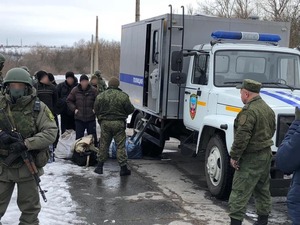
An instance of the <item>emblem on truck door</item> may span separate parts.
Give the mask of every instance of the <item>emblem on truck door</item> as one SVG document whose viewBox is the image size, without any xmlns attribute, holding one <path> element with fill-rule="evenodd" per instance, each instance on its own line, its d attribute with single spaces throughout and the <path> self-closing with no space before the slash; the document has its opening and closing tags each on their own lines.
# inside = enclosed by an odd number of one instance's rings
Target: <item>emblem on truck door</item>
<svg viewBox="0 0 300 225">
<path fill-rule="evenodd" d="M 191 96 L 190 94 L 190 105 L 189 103 L 190 109 L 190 115 L 192 119 L 194 119 L 196 114 L 197 108 L 197 102 L 198 96 L 196 94 L 192 94 Z"/>
</svg>

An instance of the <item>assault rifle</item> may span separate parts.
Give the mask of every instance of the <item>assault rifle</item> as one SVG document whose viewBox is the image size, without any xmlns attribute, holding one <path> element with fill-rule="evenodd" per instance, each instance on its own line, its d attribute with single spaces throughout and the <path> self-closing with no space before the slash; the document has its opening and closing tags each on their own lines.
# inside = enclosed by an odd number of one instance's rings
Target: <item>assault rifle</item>
<svg viewBox="0 0 300 225">
<path fill-rule="evenodd" d="M 47 191 L 42 189 L 40 185 L 40 181 L 41 182 L 39 175 L 38 177 L 38 171 L 33 159 L 32 155 L 26 150 L 25 151 L 14 153 L 9 154 L 5 161 L 3 162 L 5 166 L 10 166 L 17 158 L 22 157 L 22 158 L 28 169 L 34 178 L 35 181 L 41 195 L 45 203 L 46 201 L 47 203 L 47 199 L 45 195 L 45 194 Z M 18 140 L 24 142 L 24 140 L 21 134 L 15 130 L 4 109 L 0 109 L 1 112 L 3 113 L 4 117 L 7 121 L 10 127 L 11 132 L 17 135 Z"/>
</svg>

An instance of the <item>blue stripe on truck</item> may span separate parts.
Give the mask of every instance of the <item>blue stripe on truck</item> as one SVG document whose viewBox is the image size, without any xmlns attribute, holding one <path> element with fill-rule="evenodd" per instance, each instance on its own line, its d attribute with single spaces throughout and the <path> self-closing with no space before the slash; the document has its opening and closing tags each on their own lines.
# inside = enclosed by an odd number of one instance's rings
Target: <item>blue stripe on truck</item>
<svg viewBox="0 0 300 225">
<path fill-rule="evenodd" d="M 140 76 L 132 75 L 130 74 L 120 73 L 120 81 L 126 83 L 139 86 L 144 86 L 144 78 Z"/>
<path fill-rule="evenodd" d="M 300 108 L 300 104 L 296 102 L 286 98 L 283 96 L 282 96 L 268 92 L 269 91 L 260 91 L 260 93 L 270 96 L 286 103 L 293 106 Z"/>
</svg>

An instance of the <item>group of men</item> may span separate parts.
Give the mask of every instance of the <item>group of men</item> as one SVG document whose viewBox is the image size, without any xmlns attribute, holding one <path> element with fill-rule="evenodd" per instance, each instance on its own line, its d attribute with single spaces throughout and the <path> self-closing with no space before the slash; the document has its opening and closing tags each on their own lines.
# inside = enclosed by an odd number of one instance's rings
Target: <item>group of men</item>
<svg viewBox="0 0 300 225">
<path fill-rule="evenodd" d="M 49 146 L 56 142 L 58 134 L 58 126 L 55 115 L 60 114 L 61 118 L 61 131 L 63 132 L 67 129 L 76 129 L 76 137 L 84 136 L 84 130 L 95 135 L 95 145 L 98 145 L 96 134 L 96 116 L 101 128 L 100 148 L 98 154 L 98 164 L 94 172 L 103 174 L 103 165 L 107 158 L 109 145 L 113 138 L 116 142 L 118 159 L 121 168 L 119 176 L 126 176 L 132 174 L 127 165 L 127 155 L 125 149 L 126 133 L 125 135 L 126 117 L 133 112 L 134 108 L 129 99 L 128 95 L 119 88 L 119 80 L 115 78 L 110 79 L 107 87 L 98 70 L 93 77 L 93 81 L 97 77 L 97 82 L 90 82 L 88 76 L 83 74 L 78 83 L 74 73 L 70 71 L 66 73 L 66 80 L 56 86 L 54 76 L 44 71 L 38 71 L 35 75 L 36 81 L 30 76 L 28 68 L 11 68 L 4 77 L 1 72 L 6 58 L 0 53 L 0 74 L 2 87 L 0 95 L 0 222 L 8 207 L 15 185 L 18 187 L 18 196 L 17 203 L 21 213 L 19 225 L 39 225 L 38 215 L 41 208 L 38 188 L 35 180 L 27 166 L 27 161 L 21 158 L 24 152 L 31 155 L 39 176 L 43 175 L 43 168 L 49 160 Z"/>
</svg>

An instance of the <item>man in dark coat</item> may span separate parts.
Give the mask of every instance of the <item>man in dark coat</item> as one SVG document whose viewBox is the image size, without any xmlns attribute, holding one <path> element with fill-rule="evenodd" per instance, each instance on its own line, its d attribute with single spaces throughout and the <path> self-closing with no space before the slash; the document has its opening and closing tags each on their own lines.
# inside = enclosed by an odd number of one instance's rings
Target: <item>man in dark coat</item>
<svg viewBox="0 0 300 225">
<path fill-rule="evenodd" d="M 293 174 L 293 178 L 291 186 L 287 198 L 288 213 L 294 225 L 300 225 L 300 112 L 299 108 L 296 108 L 295 119 L 289 129 L 283 141 L 279 147 L 276 156 L 276 166 L 281 170 L 287 174 Z"/>
<path fill-rule="evenodd" d="M 71 129 L 75 130 L 75 126 L 74 113 L 68 108 L 66 100 L 72 89 L 77 86 L 76 78 L 73 72 L 70 71 L 65 74 L 66 79 L 65 81 L 57 85 L 58 100 L 57 107 L 58 112 L 61 116 L 61 133 L 63 134 L 66 130 L 67 129 Z"/>
<path fill-rule="evenodd" d="M 94 103 L 98 93 L 96 88 L 95 88 L 89 84 L 89 78 L 84 73 L 80 78 L 80 84 L 72 90 L 67 99 L 67 104 L 70 110 L 74 113 L 76 128 L 76 139 L 83 137 L 86 129 L 87 133 L 93 135 L 95 145 L 97 145 L 96 124 L 96 119 L 94 111 Z"/>
<path fill-rule="evenodd" d="M 45 103 L 51 111 L 54 116 L 55 112 L 55 109 L 57 102 L 58 97 L 56 88 L 55 87 L 50 81 L 47 72 L 40 70 L 42 71 L 38 71 L 36 76 L 38 81 L 34 86 L 35 87 L 37 91 L 37 95 L 39 99 Z"/>
<path fill-rule="evenodd" d="M 58 123 L 56 113 L 56 106 L 58 97 L 57 95 L 57 91 L 55 87 L 50 81 L 49 76 L 47 72 L 41 70 L 36 73 L 37 81 L 34 85 L 37 91 L 37 96 L 39 100 L 45 103 L 51 111 L 54 116 L 55 118 L 56 116 L 56 123 L 58 127 Z M 53 162 L 54 160 L 54 152 L 58 142 L 59 135 L 59 131 L 58 130 L 57 135 L 55 142 L 51 145 L 49 147 L 50 157 L 50 161 L 48 162 Z"/>
</svg>

